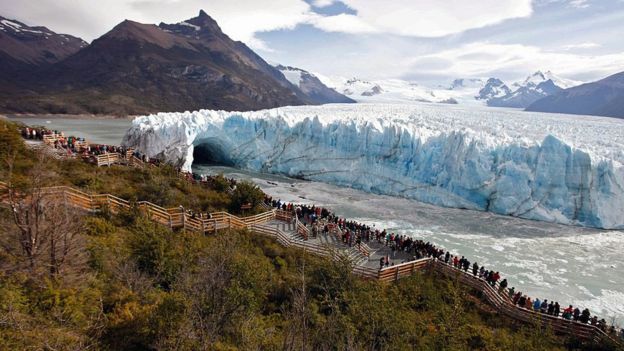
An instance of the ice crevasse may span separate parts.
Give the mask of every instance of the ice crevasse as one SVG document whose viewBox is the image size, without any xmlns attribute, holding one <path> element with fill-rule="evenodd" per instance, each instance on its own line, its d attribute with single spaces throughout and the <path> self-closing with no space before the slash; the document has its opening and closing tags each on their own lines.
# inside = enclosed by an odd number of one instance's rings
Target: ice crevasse
<svg viewBox="0 0 624 351">
<path fill-rule="evenodd" d="M 135 118 L 122 143 L 152 157 L 156 157 L 189 170 L 196 157 L 252 170 L 320 181 L 376 193 L 410 198 L 436 205 L 487 211 L 524 218 L 610 229 L 624 229 L 624 120 L 606 118 L 547 114 L 495 109 L 422 104 L 418 105 L 338 105 L 287 107 L 251 112 L 233 112 L 206 110 L 178 113 L 161 113 Z"/>
</svg>

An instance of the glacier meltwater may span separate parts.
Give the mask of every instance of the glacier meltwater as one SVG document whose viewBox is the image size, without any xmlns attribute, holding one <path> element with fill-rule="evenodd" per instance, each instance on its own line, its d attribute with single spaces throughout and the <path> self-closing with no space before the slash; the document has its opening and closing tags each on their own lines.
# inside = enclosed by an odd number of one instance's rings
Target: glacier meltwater
<svg viewBox="0 0 624 351">
<path fill-rule="evenodd" d="M 624 120 L 605 118 L 547 114 L 498 109 L 427 104 L 410 105 L 357 104 L 289 107 L 251 112 L 232 112 L 205 110 L 180 113 L 161 113 L 135 118 L 122 143 L 152 157 L 156 157 L 190 170 L 195 157 L 252 170 L 320 181 L 376 193 L 405 197 L 437 205 L 487 211 L 524 218 L 610 229 L 624 229 Z"/>
</svg>

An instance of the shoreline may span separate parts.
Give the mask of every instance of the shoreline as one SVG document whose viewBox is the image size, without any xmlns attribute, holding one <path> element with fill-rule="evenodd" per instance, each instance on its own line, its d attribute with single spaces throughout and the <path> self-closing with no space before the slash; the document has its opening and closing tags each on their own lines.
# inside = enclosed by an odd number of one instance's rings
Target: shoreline
<svg viewBox="0 0 624 351">
<path fill-rule="evenodd" d="M 27 113 L 23 114 L 13 113 L 1 113 L 0 116 L 9 119 L 62 119 L 85 120 L 131 120 L 139 116 L 137 115 L 120 116 L 110 115 L 103 115 L 81 114 L 35 114 Z"/>
</svg>

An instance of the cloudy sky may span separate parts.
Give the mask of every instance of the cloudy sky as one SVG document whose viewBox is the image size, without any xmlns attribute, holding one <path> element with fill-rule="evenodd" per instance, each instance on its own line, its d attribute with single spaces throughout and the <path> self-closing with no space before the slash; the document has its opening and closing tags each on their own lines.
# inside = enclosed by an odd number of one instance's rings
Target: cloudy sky
<svg viewBox="0 0 624 351">
<path fill-rule="evenodd" d="M 19 20 L 31 25 L 44 25 L 55 31 L 79 36 L 88 41 L 95 39 L 123 20 L 130 19 L 144 23 L 177 22 L 193 17 L 202 9 L 216 19 L 226 34 L 249 45 L 268 61 L 296 66 L 328 76 L 358 77 L 371 79 L 386 78 L 400 78 L 426 83 L 443 83 L 458 77 L 497 77 L 507 80 L 518 80 L 537 70 L 550 70 L 563 77 L 583 81 L 591 81 L 624 70 L 624 0 L 328 0 L 33 0 L 26 1 L 0 0 L 0 15 Z"/>
</svg>

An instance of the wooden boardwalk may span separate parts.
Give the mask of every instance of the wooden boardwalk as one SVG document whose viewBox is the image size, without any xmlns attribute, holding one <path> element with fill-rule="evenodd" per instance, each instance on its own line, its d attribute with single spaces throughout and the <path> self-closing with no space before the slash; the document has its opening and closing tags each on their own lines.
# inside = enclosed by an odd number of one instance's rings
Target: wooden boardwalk
<svg viewBox="0 0 624 351">
<path fill-rule="evenodd" d="M 416 272 L 428 269 L 452 279 L 465 286 L 480 292 L 487 302 L 503 314 L 517 320 L 530 323 L 537 322 L 550 327 L 555 332 L 574 336 L 582 339 L 599 341 L 607 339 L 616 340 L 595 326 L 551 316 L 522 308 L 513 304 L 505 292 L 501 293 L 485 281 L 453 267 L 437 259 L 427 258 L 407 262 L 380 269 L 374 267 L 381 254 L 371 259 L 354 247 L 349 247 L 329 234 L 310 237 L 308 229 L 293 216 L 283 211 L 274 209 L 254 216 L 240 217 L 224 212 L 211 213 L 211 218 L 196 218 L 190 215 L 182 208 L 165 208 L 143 200 L 131 205 L 127 200 L 108 194 L 89 194 L 71 187 L 61 186 L 41 189 L 44 196 L 90 213 L 96 213 L 105 209 L 114 213 L 131 210 L 135 206 L 151 220 L 174 229 L 180 229 L 205 234 L 213 233 L 225 229 L 247 229 L 253 233 L 267 236 L 272 238 L 285 247 L 293 247 L 301 249 L 312 254 L 334 259 L 341 257 L 351 260 L 354 274 L 366 279 L 372 279 L 384 282 L 391 282 L 411 275 Z M 6 183 L 0 182 L 0 195 L 4 195 L 9 190 Z M 3 203 L 7 201 L 5 196 L 0 196 Z"/>
<path fill-rule="evenodd" d="M 349 247 L 338 239 L 338 234 L 334 230 L 328 234 L 319 234 L 315 237 L 310 235 L 310 230 L 294 216 L 286 211 L 271 209 L 255 216 L 239 217 L 226 212 L 218 212 L 210 214 L 210 218 L 201 218 L 191 215 L 181 207 L 173 208 L 165 208 L 146 201 L 140 201 L 134 204 L 110 194 L 89 194 L 71 187 L 61 186 L 42 189 L 42 193 L 57 201 L 61 201 L 67 205 L 92 213 L 96 213 L 105 209 L 114 213 L 131 210 L 136 207 L 151 220 L 174 229 L 180 229 L 203 234 L 208 234 L 227 229 L 247 229 L 253 233 L 270 237 L 285 247 L 295 247 L 310 253 L 332 259 L 343 258 L 350 260 L 354 274 L 363 278 L 389 282 L 410 276 L 416 272 L 428 270 L 447 277 L 466 287 L 481 293 L 485 300 L 500 313 L 523 323 L 537 323 L 550 328 L 556 333 L 568 335 L 584 340 L 599 342 L 609 340 L 622 347 L 622 341 L 595 326 L 548 315 L 523 308 L 513 304 L 505 291 L 499 291 L 498 286 L 492 286 L 483 280 L 434 258 L 427 258 L 415 260 L 406 254 L 397 252 L 393 260 L 406 262 L 379 269 L 379 259 L 391 254 L 390 249 L 378 243 L 372 243 Z M 130 154 L 124 155 L 111 153 L 95 157 L 97 166 L 107 166 L 118 164 L 142 168 L 148 165 Z M 6 203 L 6 193 L 9 189 L 6 183 L 0 182 L 0 203 Z"/>
</svg>

